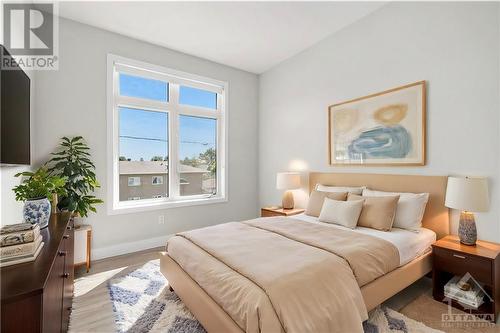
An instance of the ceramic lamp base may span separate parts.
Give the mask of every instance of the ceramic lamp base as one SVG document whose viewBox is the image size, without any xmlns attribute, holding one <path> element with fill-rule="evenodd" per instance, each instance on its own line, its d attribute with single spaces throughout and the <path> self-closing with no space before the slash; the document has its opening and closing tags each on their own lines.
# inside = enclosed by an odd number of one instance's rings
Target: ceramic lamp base
<svg viewBox="0 0 500 333">
<path fill-rule="evenodd" d="M 286 191 L 283 196 L 282 201 L 282 205 L 283 209 L 293 209 L 294 207 L 294 200 L 292 191 Z"/>
<path fill-rule="evenodd" d="M 470 212 L 462 211 L 460 215 L 459 227 L 458 231 L 459 237 L 461 243 L 467 245 L 475 245 L 477 240 L 477 231 L 474 216 L 474 214 Z"/>
</svg>

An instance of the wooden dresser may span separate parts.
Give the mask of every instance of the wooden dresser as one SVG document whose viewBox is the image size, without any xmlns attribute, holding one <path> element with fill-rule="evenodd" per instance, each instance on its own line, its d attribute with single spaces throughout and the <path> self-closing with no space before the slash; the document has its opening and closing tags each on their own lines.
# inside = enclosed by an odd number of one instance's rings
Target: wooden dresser
<svg viewBox="0 0 500 333">
<path fill-rule="evenodd" d="M 1 288 L 1 333 L 16 332 L 67 332 L 72 303 L 74 272 L 73 266 L 74 238 L 73 222 L 69 213 L 59 213 L 51 216 L 48 228 L 40 230 L 45 244 L 36 260 L 31 262 L 0 268 Z"/>
</svg>

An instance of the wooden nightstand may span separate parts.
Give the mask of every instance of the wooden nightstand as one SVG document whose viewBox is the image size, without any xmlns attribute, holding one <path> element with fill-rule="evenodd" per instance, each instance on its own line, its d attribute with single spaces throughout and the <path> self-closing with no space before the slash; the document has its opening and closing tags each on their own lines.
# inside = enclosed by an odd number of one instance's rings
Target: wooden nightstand
<svg viewBox="0 0 500 333">
<path fill-rule="evenodd" d="M 444 285 L 455 275 L 462 276 L 468 273 L 477 281 L 485 285 L 484 289 L 492 299 L 491 301 L 485 296 L 485 302 L 476 310 L 465 311 L 476 314 L 494 314 L 493 322 L 497 319 L 500 311 L 500 244 L 497 244 L 478 240 L 476 246 L 470 246 L 461 244 L 457 236 L 446 236 L 433 244 L 433 296 L 435 300 L 447 303 L 444 299 Z M 466 310 L 461 305 L 452 300 L 452 305 L 461 310 Z"/>
<path fill-rule="evenodd" d="M 288 209 L 269 207 L 263 207 L 265 208 L 261 208 L 261 217 L 283 216 L 290 216 L 299 214 L 304 212 L 306 210 L 304 209 Z"/>
</svg>

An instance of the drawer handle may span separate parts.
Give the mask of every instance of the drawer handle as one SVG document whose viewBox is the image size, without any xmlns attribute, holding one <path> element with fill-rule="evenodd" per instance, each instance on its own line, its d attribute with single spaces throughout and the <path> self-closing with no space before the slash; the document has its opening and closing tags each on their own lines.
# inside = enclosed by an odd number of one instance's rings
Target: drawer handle
<svg viewBox="0 0 500 333">
<path fill-rule="evenodd" d="M 59 251 L 58 254 L 60 256 L 66 256 L 67 255 L 67 251 Z"/>
<path fill-rule="evenodd" d="M 461 255 L 455 254 L 453 254 L 454 257 L 462 259 L 466 259 L 466 257 Z"/>
<path fill-rule="evenodd" d="M 63 239 L 68 239 L 69 237 L 69 235 L 63 235 Z"/>
<path fill-rule="evenodd" d="M 62 275 L 63 278 L 68 278 L 69 277 L 69 273 L 65 273 L 63 274 Z"/>
</svg>

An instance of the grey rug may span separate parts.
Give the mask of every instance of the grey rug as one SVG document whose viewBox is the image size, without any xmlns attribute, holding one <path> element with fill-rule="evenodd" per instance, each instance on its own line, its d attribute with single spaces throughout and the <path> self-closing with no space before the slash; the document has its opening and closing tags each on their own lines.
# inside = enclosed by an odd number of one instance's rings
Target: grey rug
<svg viewBox="0 0 500 333">
<path fill-rule="evenodd" d="M 205 333 L 204 329 L 174 292 L 169 291 L 166 280 L 159 269 L 159 260 L 153 260 L 125 275 L 114 278 L 108 281 L 108 288 L 114 312 L 116 325 L 118 332 L 144 333 L 149 332 L 188 333 Z M 370 318 L 363 325 L 365 333 L 399 332 L 404 333 L 436 333 L 441 331 L 434 330 L 391 309 L 384 307 L 379 307 L 370 313 Z"/>
</svg>

